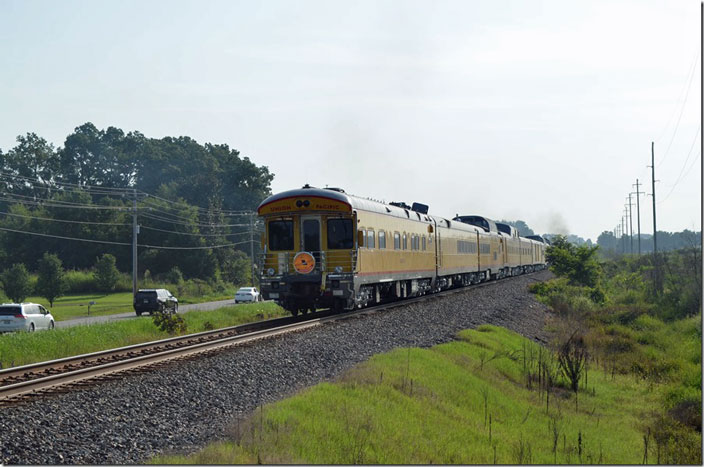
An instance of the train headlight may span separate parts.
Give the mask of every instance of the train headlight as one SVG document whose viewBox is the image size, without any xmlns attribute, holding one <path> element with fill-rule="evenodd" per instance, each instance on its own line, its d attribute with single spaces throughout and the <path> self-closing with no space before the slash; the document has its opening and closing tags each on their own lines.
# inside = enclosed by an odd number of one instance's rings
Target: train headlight
<svg viewBox="0 0 704 467">
<path fill-rule="evenodd" d="M 273 276 L 275 272 L 276 271 L 272 268 L 269 268 L 267 271 L 267 272 L 269 276 Z"/>
<path fill-rule="evenodd" d="M 342 266 L 337 266 L 334 268 L 334 272 L 340 274 L 338 273 L 342 273 L 343 269 Z"/>
</svg>

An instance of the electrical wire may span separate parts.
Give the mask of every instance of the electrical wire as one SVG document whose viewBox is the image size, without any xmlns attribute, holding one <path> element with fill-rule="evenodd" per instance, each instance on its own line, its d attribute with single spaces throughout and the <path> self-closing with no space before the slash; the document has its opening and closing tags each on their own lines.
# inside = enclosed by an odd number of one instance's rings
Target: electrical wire
<svg viewBox="0 0 704 467">
<path fill-rule="evenodd" d="M 694 74 L 694 66 L 692 72 L 690 76 L 689 83 L 687 86 L 687 91 L 684 100 L 682 104 L 681 110 L 671 138 L 668 146 L 663 156 L 658 163 L 658 166 L 660 166 L 667 156 L 677 133 L 678 128 L 685 108 L 691 86 L 693 80 Z M 695 59 L 695 65 L 699 61 Z"/>
<path fill-rule="evenodd" d="M 204 224 L 188 222 L 184 222 L 176 221 L 171 219 L 167 219 L 152 215 L 148 213 L 141 213 L 140 216 L 148 219 L 152 219 L 177 225 L 181 225 L 203 227 L 215 228 L 236 227 L 246 227 L 250 224 Z"/>
<path fill-rule="evenodd" d="M 168 230 L 161 229 L 140 225 L 140 229 L 143 229 L 168 233 L 182 235 L 190 236 L 209 237 L 221 237 L 232 236 L 236 235 L 249 234 L 249 231 L 246 231 L 234 233 L 210 234 L 198 234 Z"/>
<path fill-rule="evenodd" d="M 78 241 L 125 246 L 131 246 L 133 243 L 117 242 L 102 240 L 97 240 L 62 236 L 25 231 L 0 227 L 0 231 L 4 231 L 24 234 L 66 240 Z M 139 247 L 154 249 L 173 250 L 195 250 L 214 249 L 230 247 L 248 243 L 251 243 L 248 239 L 247 241 L 218 245 L 194 247 L 181 247 L 159 246 L 143 244 L 136 245 Z"/>
<path fill-rule="evenodd" d="M 697 61 L 701 50 L 697 50 L 696 54 L 692 61 L 692 63 L 688 72 L 687 76 L 682 84 L 682 86 L 678 95 L 677 102 L 679 103 L 683 94 L 687 88 L 688 81 L 691 81 L 690 75 L 693 75 L 696 68 Z M 666 124 L 661 131 L 659 135 L 655 140 L 659 142 L 664 135 L 671 122 L 673 118 L 676 113 L 678 105 L 676 105 L 672 110 L 670 117 L 668 119 Z"/>
<path fill-rule="evenodd" d="M 25 200 L 21 200 L 0 196 L 0 201 L 6 201 L 21 204 L 32 205 L 44 207 L 64 208 L 75 209 L 100 210 L 129 211 L 129 207 L 106 206 L 100 205 L 69 205 L 57 204 L 49 202 L 43 203 L 35 201 Z"/>
<path fill-rule="evenodd" d="M 113 226 L 129 226 L 133 224 L 127 223 L 111 223 L 101 222 L 79 221 L 57 219 L 32 216 L 17 214 L 0 211 L 0 213 L 8 216 L 17 217 L 27 218 L 37 220 L 56 222 L 68 223 L 79 224 L 104 225 Z"/>
</svg>

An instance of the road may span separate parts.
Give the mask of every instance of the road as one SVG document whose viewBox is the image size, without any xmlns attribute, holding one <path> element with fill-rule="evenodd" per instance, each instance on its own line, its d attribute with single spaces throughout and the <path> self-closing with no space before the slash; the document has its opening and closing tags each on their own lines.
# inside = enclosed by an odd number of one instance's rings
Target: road
<svg viewBox="0 0 704 467">
<path fill-rule="evenodd" d="M 80 325 L 84 325 L 109 322 L 116 322 L 124 320 L 137 318 L 135 311 L 130 312 L 100 316 L 79 318 L 55 322 L 56 328 L 65 328 Z M 234 300 L 226 300 L 184 305 L 179 305 L 179 313 L 190 311 L 205 311 L 214 310 L 222 307 L 234 305 Z M 149 316 L 147 313 L 142 316 Z"/>
</svg>

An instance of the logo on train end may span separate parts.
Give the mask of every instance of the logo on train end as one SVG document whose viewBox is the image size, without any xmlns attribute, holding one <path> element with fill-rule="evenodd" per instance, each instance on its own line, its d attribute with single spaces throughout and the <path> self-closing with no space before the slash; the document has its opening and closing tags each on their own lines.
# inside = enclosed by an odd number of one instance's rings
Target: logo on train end
<svg viewBox="0 0 704 467">
<path fill-rule="evenodd" d="M 311 253 L 305 252 L 300 252 L 295 255 L 294 260 L 294 268 L 298 273 L 305 274 L 312 272 L 315 266 L 315 259 Z"/>
</svg>

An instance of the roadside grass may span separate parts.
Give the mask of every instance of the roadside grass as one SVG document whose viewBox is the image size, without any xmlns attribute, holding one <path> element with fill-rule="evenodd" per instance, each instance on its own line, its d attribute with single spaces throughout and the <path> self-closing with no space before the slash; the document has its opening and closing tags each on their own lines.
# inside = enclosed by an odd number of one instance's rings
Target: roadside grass
<svg viewBox="0 0 704 467">
<path fill-rule="evenodd" d="M 580 463 L 635 464 L 644 462 L 646 431 L 659 396 L 632 376 L 592 371 L 588 373 L 588 384 L 579 393 L 579 407 L 575 407 L 574 394 L 561 382 L 550 386 L 549 392 L 534 379 L 539 362 L 550 363 L 546 349 L 506 329 L 485 325 L 459 333 L 458 340 L 428 349 L 406 348 L 375 356 L 347 372 L 335 382 L 319 384 L 288 399 L 257 408 L 246 420 L 233 424 L 227 440 L 219 441 L 191 455 L 160 455 L 150 462 L 157 464 L 319 463 L 328 464 L 493 464 L 575 464 Z M 650 436 L 647 463 L 655 463 L 655 443 Z"/>
<path fill-rule="evenodd" d="M 118 322 L 76 326 L 32 333 L 22 332 L 0 334 L 0 365 L 5 368 L 55 359 L 166 338 L 170 336 L 156 327 L 150 317 L 145 316 Z M 273 302 L 265 302 L 226 307 L 211 311 L 192 311 L 178 314 L 185 320 L 188 334 L 287 315 L 288 313 Z"/>
<path fill-rule="evenodd" d="M 61 321 L 84 317 L 109 315 L 133 311 L 132 292 L 118 292 L 109 294 L 97 293 L 89 293 L 66 295 L 55 300 L 53 308 L 49 306 L 49 302 L 41 296 L 29 296 L 23 301 L 41 304 L 50 310 L 56 321 Z M 218 293 L 213 293 L 199 296 L 177 295 L 180 305 L 222 300 L 233 299 L 235 290 Z M 11 302 L 3 293 L 0 297 L 1 302 Z M 172 293 L 177 294 L 176 289 L 172 289 Z M 92 300 L 95 304 L 88 306 Z"/>
</svg>

